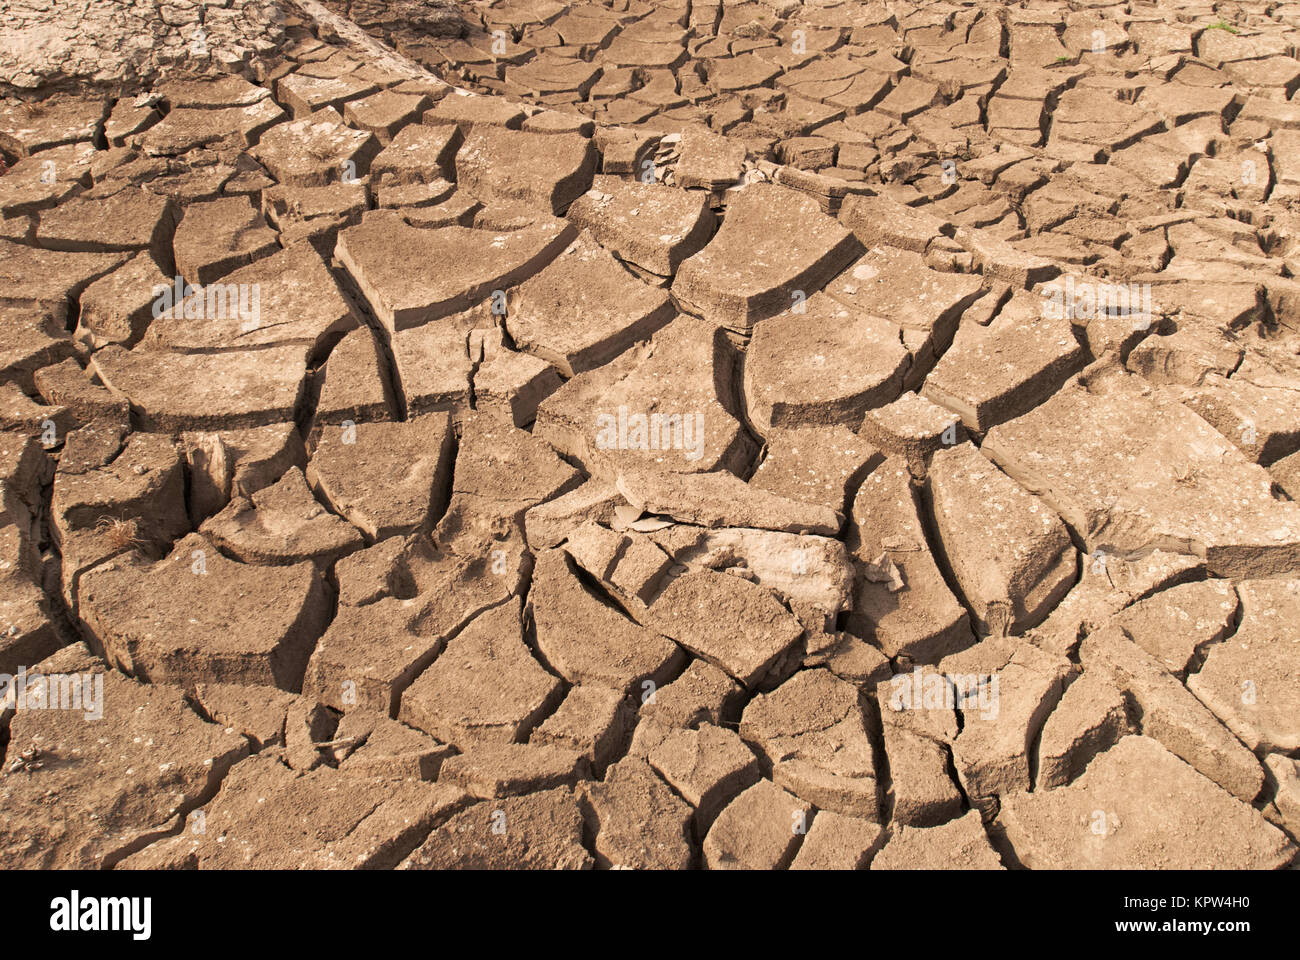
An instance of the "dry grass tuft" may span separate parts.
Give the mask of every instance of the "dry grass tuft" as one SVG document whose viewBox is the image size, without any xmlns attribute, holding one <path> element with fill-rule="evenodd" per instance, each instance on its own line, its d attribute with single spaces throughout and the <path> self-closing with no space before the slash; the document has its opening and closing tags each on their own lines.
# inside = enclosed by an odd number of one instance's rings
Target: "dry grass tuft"
<svg viewBox="0 0 1300 960">
<path fill-rule="evenodd" d="M 115 550 L 131 549 L 142 547 L 145 542 L 139 538 L 139 523 L 137 519 L 103 518 L 96 524 L 96 531 L 105 534 L 110 545 Z"/>
</svg>

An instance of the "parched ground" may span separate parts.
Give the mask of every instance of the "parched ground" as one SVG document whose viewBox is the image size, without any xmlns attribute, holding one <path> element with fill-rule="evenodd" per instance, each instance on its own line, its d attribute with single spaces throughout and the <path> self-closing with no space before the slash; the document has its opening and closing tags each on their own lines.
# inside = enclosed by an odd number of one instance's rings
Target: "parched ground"
<svg viewBox="0 0 1300 960">
<path fill-rule="evenodd" d="M 1285 867 L 1295 864 L 1300 827 L 1300 107 L 1300 4 L 1181 2 L 973 4 L 683 0 L 70 3 L 8 0 L 0 20 L 0 671 L 26 684 L 1 712 L 0 865 L 8 867 L 794 868 Z"/>
</svg>

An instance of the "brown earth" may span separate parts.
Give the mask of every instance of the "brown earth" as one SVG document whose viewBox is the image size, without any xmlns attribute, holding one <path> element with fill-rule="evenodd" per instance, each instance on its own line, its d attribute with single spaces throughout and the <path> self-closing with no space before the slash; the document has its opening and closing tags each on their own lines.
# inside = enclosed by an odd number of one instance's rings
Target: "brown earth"
<svg viewBox="0 0 1300 960">
<path fill-rule="evenodd" d="M 871 3 L 854 0 L 358 0 L 91 4 L 11 0 L 0 21 L 0 671 L 29 678 L 21 699 L 0 704 L 0 867 L 930 869 L 1295 867 L 1300 824 L 1300 14 L 1290 3 Z"/>
</svg>

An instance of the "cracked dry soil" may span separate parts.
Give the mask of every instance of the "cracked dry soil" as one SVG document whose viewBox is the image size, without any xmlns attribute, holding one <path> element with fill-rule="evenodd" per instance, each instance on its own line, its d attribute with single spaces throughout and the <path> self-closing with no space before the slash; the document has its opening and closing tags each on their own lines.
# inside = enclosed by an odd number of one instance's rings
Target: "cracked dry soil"
<svg viewBox="0 0 1300 960">
<path fill-rule="evenodd" d="M 867 3 L 850 0 L 591 0 L 10 3 L 0 50 L 0 671 L 10 686 L 1 719 L 0 865 L 53 868 L 1281 868 L 1295 864 L 1300 818 L 1300 3 L 1278 2 Z"/>
</svg>

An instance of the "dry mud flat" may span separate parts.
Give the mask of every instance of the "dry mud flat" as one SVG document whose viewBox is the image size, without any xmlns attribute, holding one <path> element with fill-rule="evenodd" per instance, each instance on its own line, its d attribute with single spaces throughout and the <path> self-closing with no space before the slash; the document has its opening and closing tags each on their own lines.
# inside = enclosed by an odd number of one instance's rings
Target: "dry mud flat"
<svg viewBox="0 0 1300 960">
<path fill-rule="evenodd" d="M 850 2 L 509 2 L 424 5 L 341 0 L 267 15 L 285 39 L 272 51 L 215 29 L 233 21 L 219 4 L 179 3 L 157 14 L 183 39 L 211 19 L 216 75 L 170 76 L 166 57 L 73 84 L 0 107 L 0 672 L 14 676 L 0 777 L 0 863 L 7 867 L 749 868 L 1290 867 L 1300 832 L 1300 378 L 1300 10 L 1290 4 L 873 4 Z"/>
</svg>

